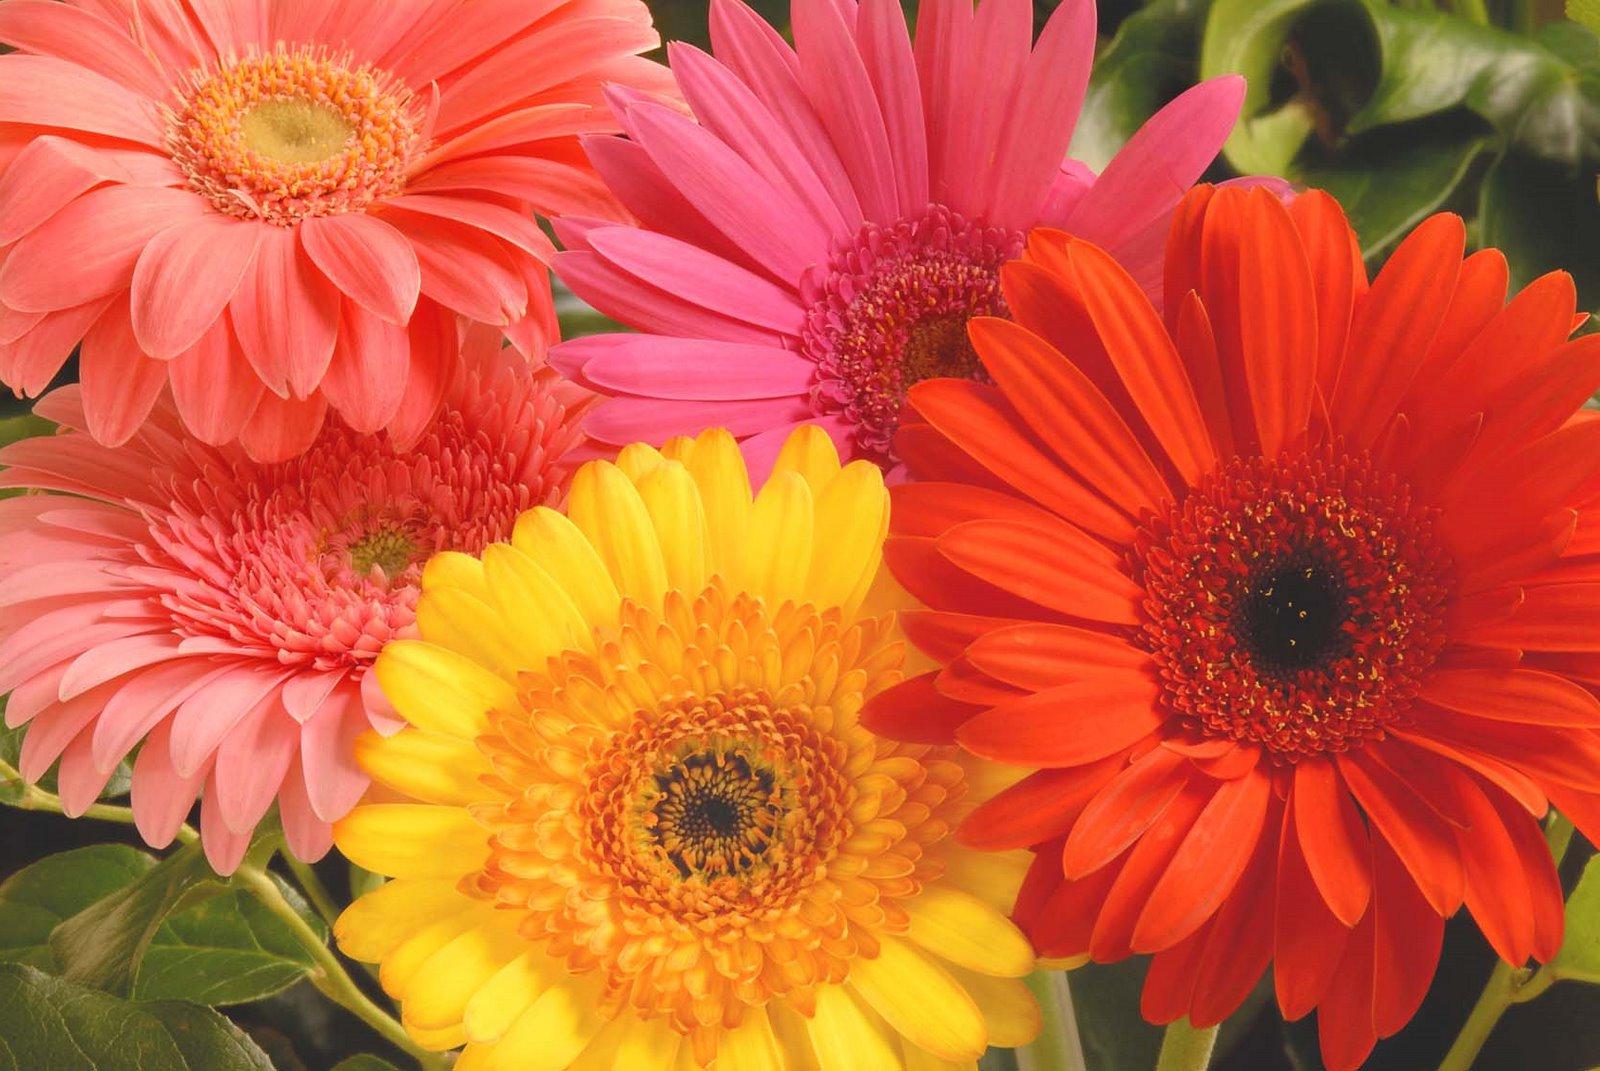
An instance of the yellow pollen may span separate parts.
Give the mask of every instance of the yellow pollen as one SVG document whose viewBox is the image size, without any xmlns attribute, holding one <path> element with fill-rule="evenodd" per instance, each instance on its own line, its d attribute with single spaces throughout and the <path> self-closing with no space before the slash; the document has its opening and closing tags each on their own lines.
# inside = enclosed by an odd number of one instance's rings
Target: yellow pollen
<svg viewBox="0 0 1600 1071">
<path fill-rule="evenodd" d="M 170 117 L 168 146 L 175 163 L 187 175 L 190 188 L 207 197 L 220 212 L 289 226 L 309 217 L 356 211 L 403 188 L 409 162 L 420 144 L 420 111 L 409 89 L 385 72 L 315 48 L 278 46 L 274 51 L 192 74 L 180 105 Z"/>
</svg>

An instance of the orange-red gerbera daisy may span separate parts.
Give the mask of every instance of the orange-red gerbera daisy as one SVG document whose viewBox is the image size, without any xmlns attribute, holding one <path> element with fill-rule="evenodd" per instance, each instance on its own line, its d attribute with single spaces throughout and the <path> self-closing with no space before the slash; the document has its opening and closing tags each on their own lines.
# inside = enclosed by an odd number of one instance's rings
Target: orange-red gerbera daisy
<svg viewBox="0 0 1600 1071">
<path fill-rule="evenodd" d="M 922 421 L 903 428 L 899 446 L 917 482 L 897 488 L 889 559 L 900 580 L 931 609 L 906 616 L 909 634 L 944 666 L 883 695 L 868 723 L 899 738 L 959 742 L 978 755 L 1039 769 L 967 820 L 961 835 L 976 847 L 1037 849 L 1015 913 L 1043 955 L 1154 953 L 1143 1001 L 1148 1018 L 1215 1024 L 1236 1008 L 1270 963 L 1285 1016 L 1318 1011 L 1324 1061 L 1335 1071 L 1352 1068 L 1415 1013 L 1437 964 L 1444 920 L 1465 903 L 1494 949 L 1513 964 L 1552 956 L 1562 940 L 1562 894 L 1537 822 L 1553 803 L 1594 838 L 1600 827 L 1600 418 L 1574 414 L 1600 383 L 1600 336 L 1574 340 L 1574 285 L 1563 272 L 1541 278 L 1506 304 L 1507 262 L 1493 249 L 1463 259 L 1464 225 L 1448 214 L 1421 224 L 1370 285 L 1338 204 L 1315 192 L 1286 207 L 1266 193 L 1198 188 L 1179 209 L 1168 244 L 1165 324 L 1132 279 L 1097 247 L 1042 230 L 1001 277 L 1014 322 L 976 320 L 971 337 L 993 382 L 927 381 L 910 394 Z"/>
</svg>

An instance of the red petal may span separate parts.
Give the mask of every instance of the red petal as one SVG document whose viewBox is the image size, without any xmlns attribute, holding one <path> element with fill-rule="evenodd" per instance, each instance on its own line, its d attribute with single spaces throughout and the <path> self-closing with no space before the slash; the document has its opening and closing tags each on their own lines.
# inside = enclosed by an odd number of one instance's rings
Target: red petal
<svg viewBox="0 0 1600 1071">
<path fill-rule="evenodd" d="M 1600 699 L 1586 689 L 1556 674 L 1527 670 L 1471 669 L 1440 669 L 1429 675 L 1420 693 L 1422 697 L 1435 705 L 1467 715 L 1499 721 L 1560 726 L 1600 727 Z"/>
<path fill-rule="evenodd" d="M 1140 606 L 1143 590 L 1127 576 L 1119 554 L 1063 521 L 1024 524 L 1007 520 L 974 520 L 958 525 L 937 538 L 939 552 L 961 569 L 1020 598 L 1073 617 L 1124 625 L 1137 625 L 1142 619 Z"/>
<path fill-rule="evenodd" d="M 1377 831 L 1395 848 L 1427 898 L 1440 915 L 1449 915 L 1460 906 L 1464 893 L 1464 877 L 1452 827 L 1383 764 L 1362 753 L 1345 753 L 1338 757 L 1339 772 Z M 1421 791 L 1437 790 L 1438 786 L 1418 786 Z"/>
<path fill-rule="evenodd" d="M 927 743 L 951 743 L 958 727 L 979 712 L 979 708 L 949 700 L 938 693 L 933 683 L 938 672 L 929 672 L 903 681 L 871 698 L 862 711 L 861 723 L 871 731 L 894 739 Z"/>
<path fill-rule="evenodd" d="M 1309 1013 L 1322 998 L 1333 980 L 1351 931 L 1331 912 L 1305 861 L 1295 815 L 1302 801 L 1298 792 L 1291 797 L 1281 825 L 1274 926 L 1274 982 L 1278 1004 L 1286 1020 L 1294 1021 Z M 1361 873 L 1370 873 L 1370 847 Z"/>
<path fill-rule="evenodd" d="M 1332 761 L 1306 760 L 1296 764 L 1293 785 L 1295 837 L 1309 871 L 1329 908 L 1348 927 L 1356 924 L 1367 909 L 1371 891 L 1369 834 Z"/>
<path fill-rule="evenodd" d="M 1098 680 L 1068 684 L 1003 704 L 977 715 L 957 730 L 957 740 L 974 753 L 997 761 L 1044 767 L 1080 766 L 1122 751 L 1160 727 L 1165 720 L 1157 705 L 1161 686 L 1149 677 L 1131 673 Z"/>
<path fill-rule="evenodd" d="M 1253 857 L 1230 895 L 1214 917 L 1196 979 L 1190 1019 L 1198 1027 L 1218 1024 L 1239 1008 L 1264 973 L 1272 957 L 1274 948 L 1273 930 L 1263 923 L 1275 915 L 1275 875 L 1277 856 L 1277 834 L 1281 827 L 1281 814 L 1275 806 L 1269 810 L 1265 831 L 1258 838 Z"/>
<path fill-rule="evenodd" d="M 964 652 L 972 644 L 992 632 L 1017 625 L 1013 619 L 924 610 L 904 610 L 899 615 L 900 625 L 913 644 L 927 656 L 941 663 L 948 662 Z"/>
<path fill-rule="evenodd" d="M 1128 854 L 1109 890 L 1103 894 L 1089 943 L 1090 954 L 1099 962 L 1110 962 L 1132 954 L 1132 938 L 1135 927 L 1147 905 L 1152 891 L 1163 877 L 1192 827 L 1214 795 L 1214 787 L 1196 780 L 1190 783 L 1162 814 Z M 1119 868 L 1115 864 L 1098 873 Z"/>
<path fill-rule="evenodd" d="M 1108 670 L 1146 671 L 1152 666 L 1148 655 L 1114 634 L 1068 625 L 1026 623 L 1009 625 L 991 630 L 973 640 L 964 654 L 987 674 L 1019 687 L 1038 691 L 1074 679 L 1101 675 Z M 913 635 L 913 641 L 928 651 Z M 907 615 L 902 613 L 902 622 L 907 623 Z"/>
<path fill-rule="evenodd" d="M 913 536 L 937 536 L 962 523 L 980 519 L 1004 519 L 1026 522 L 1036 522 L 1054 516 L 1025 500 L 1006 493 L 961 483 L 915 481 L 900 484 L 891 488 L 893 534 Z"/>
<path fill-rule="evenodd" d="M 1270 457 L 1304 435 L 1310 418 L 1318 357 L 1317 298 L 1305 252 L 1290 216 L 1277 197 L 1261 189 L 1251 191 L 1244 219 L 1245 234 L 1240 251 L 1240 343 L 1258 436 L 1264 454 Z"/>
<path fill-rule="evenodd" d="M 1374 1022 L 1375 954 L 1374 942 L 1375 928 L 1374 912 L 1368 912 L 1346 942 L 1343 955 L 1318 1009 L 1318 1031 L 1321 1051 L 1326 1071 L 1356 1071 L 1376 1043 L 1377 1033 Z"/>
<path fill-rule="evenodd" d="M 1113 756 L 1088 766 L 1037 771 L 999 793 L 975 809 L 959 826 L 956 833 L 957 840 L 970 847 L 988 851 L 1001 851 L 1035 845 L 1064 833 L 1076 823 L 1085 806 L 1125 765 L 1121 756 Z"/>
<path fill-rule="evenodd" d="M 1389 845 L 1382 839 L 1374 840 L 1374 897 L 1376 965 L 1373 1000 L 1375 1029 L 1381 1038 L 1398 1032 L 1415 1014 L 1428 990 L 1437 965 L 1442 944 L 1444 918 L 1425 899 Z"/>
<path fill-rule="evenodd" d="M 1534 917 L 1528 910 L 1530 891 L 1518 851 L 1500 814 L 1482 789 L 1469 779 L 1459 790 L 1469 825 L 1457 834 L 1465 875 L 1465 903 L 1485 937 L 1504 960 L 1518 967 L 1530 957 L 1535 937 Z M 1513 820 L 1532 824 L 1532 818 L 1512 811 Z"/>
<path fill-rule="evenodd" d="M 1122 853 L 1149 828 L 1184 787 L 1189 778 L 1189 760 L 1167 749 L 1157 747 L 1108 781 L 1087 803 L 1067 839 L 1062 858 L 1064 873 L 1070 878 L 1077 878 L 1101 868 Z"/>
<path fill-rule="evenodd" d="M 1355 298 L 1367 285 L 1364 265 L 1352 241 L 1353 235 L 1344 212 L 1334 198 L 1320 190 L 1309 190 L 1296 198 L 1288 210 L 1299 233 L 1315 289 L 1318 336 L 1316 381 L 1325 395 L 1332 392 L 1337 371 L 1342 362 Z"/>
</svg>

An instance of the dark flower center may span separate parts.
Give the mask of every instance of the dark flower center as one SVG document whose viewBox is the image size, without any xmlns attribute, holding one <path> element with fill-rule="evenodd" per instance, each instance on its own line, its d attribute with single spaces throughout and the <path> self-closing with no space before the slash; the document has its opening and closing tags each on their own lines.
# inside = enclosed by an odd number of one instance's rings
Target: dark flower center
<svg viewBox="0 0 1600 1071">
<path fill-rule="evenodd" d="M 1240 610 L 1238 627 L 1259 668 L 1266 672 L 1300 670 L 1321 664 L 1345 649 L 1347 638 L 1344 627 L 1350 616 L 1344 577 L 1326 564 L 1309 557 L 1276 564 L 1251 582 Z"/>
</svg>

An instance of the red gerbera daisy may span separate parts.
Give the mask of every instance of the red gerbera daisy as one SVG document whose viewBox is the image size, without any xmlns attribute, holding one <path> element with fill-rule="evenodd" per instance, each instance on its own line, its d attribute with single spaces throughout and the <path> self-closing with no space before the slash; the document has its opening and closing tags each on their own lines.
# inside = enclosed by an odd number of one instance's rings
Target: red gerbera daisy
<svg viewBox="0 0 1600 1071">
<path fill-rule="evenodd" d="M 1444 920 L 1465 903 L 1493 947 L 1511 963 L 1552 957 L 1562 940 L 1562 894 L 1537 822 L 1554 803 L 1594 838 L 1600 825 L 1600 419 L 1574 413 L 1600 382 L 1600 336 L 1574 340 L 1574 285 L 1563 272 L 1541 278 L 1506 304 L 1507 262 L 1493 249 L 1463 259 L 1464 225 L 1448 214 L 1424 222 L 1369 285 L 1348 224 L 1332 198 L 1312 192 L 1288 208 L 1266 193 L 1198 188 L 1179 209 L 1167 247 L 1165 323 L 1130 277 L 1095 246 L 1042 230 L 1001 277 L 1014 321 L 976 320 L 971 337 L 994 384 L 930 380 L 910 394 L 922 421 L 904 428 L 898 444 L 917 482 L 897 488 L 889 559 L 901 581 L 931 609 L 910 616 L 908 631 L 943 667 L 887 693 L 870 714 L 876 728 L 903 739 L 956 740 L 978 755 L 1039 769 L 970 817 L 961 834 L 974 846 L 1038 850 L 1016 914 L 1044 956 L 1155 954 L 1143 998 L 1150 1019 L 1215 1024 L 1235 1009 L 1271 962 L 1280 1008 L 1291 1019 L 1317 1008 L 1327 1066 L 1349 1069 L 1415 1013 L 1437 964 Z"/>
</svg>

